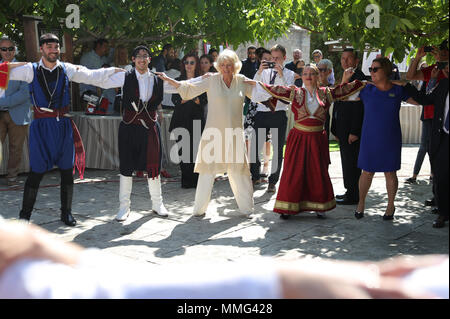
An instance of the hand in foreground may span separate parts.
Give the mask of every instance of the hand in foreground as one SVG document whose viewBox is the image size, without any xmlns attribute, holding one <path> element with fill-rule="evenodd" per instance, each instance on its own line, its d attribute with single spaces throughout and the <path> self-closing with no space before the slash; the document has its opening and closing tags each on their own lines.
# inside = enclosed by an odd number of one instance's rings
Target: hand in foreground
<svg viewBox="0 0 450 319">
<path fill-rule="evenodd" d="M 76 264 L 80 255 L 82 248 L 74 244 L 68 243 L 53 239 L 48 232 L 41 228 L 32 225 L 28 225 L 21 222 L 4 222 L 0 221 L 0 274 L 15 262 L 22 259 L 45 259 L 60 263 L 71 265 Z"/>
<path fill-rule="evenodd" d="M 279 272 L 284 298 L 318 298 L 322 299 L 335 298 L 346 298 L 355 299 L 378 298 L 382 299 L 397 298 L 432 298 L 436 296 L 406 288 L 403 277 L 414 271 L 427 267 L 437 265 L 445 260 L 446 256 L 438 255 L 425 255 L 427 256 L 399 257 L 374 263 L 369 262 L 330 261 L 326 260 L 309 260 L 281 265 Z"/>
</svg>

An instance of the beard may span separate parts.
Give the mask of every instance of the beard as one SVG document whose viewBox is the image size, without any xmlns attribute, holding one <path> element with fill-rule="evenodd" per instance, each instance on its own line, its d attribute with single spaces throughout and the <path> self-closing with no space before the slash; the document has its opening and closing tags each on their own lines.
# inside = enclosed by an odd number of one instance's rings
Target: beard
<svg viewBox="0 0 450 319">
<path fill-rule="evenodd" d="M 59 54 L 47 54 L 43 53 L 43 58 L 49 62 L 53 63 L 57 61 L 59 58 Z"/>
</svg>

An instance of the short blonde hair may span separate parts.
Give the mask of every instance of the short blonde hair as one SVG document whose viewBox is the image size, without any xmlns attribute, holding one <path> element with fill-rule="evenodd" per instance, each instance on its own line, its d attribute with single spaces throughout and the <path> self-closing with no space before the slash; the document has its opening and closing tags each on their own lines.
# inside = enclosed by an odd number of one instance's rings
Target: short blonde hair
<svg viewBox="0 0 450 319">
<path fill-rule="evenodd" d="M 234 74 L 238 74 L 240 72 L 242 65 L 242 63 L 237 55 L 234 51 L 229 49 L 226 49 L 220 53 L 216 61 L 215 63 L 214 61 L 214 66 L 220 74 L 220 70 L 219 65 L 223 64 L 223 63 L 228 61 L 233 63 L 234 65 Z"/>
</svg>

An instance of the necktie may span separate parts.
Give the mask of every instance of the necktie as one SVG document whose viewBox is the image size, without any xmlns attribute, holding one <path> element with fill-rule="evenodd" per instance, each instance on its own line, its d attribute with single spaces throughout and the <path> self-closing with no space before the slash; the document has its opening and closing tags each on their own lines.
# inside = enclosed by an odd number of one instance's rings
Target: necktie
<svg viewBox="0 0 450 319">
<path fill-rule="evenodd" d="M 273 85 L 274 84 L 277 73 L 277 71 L 272 71 L 273 76 L 272 76 L 269 84 Z"/>
</svg>

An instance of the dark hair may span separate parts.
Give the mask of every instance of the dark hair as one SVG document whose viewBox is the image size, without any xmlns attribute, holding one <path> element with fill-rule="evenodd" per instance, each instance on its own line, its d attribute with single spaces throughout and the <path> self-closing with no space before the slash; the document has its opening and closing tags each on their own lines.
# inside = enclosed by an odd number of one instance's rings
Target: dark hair
<svg viewBox="0 0 450 319">
<path fill-rule="evenodd" d="M 181 73 L 180 77 L 184 79 L 187 79 L 186 69 L 184 64 L 187 59 L 191 57 L 192 58 L 194 58 L 196 63 L 194 77 L 196 77 L 200 76 L 200 72 L 201 74 L 199 59 L 197 55 L 193 53 L 188 53 L 182 58 L 181 63 Z"/>
<path fill-rule="evenodd" d="M 204 54 L 198 59 L 200 60 L 206 58 L 210 61 L 211 64 L 215 63 L 214 62 L 214 58 L 210 55 L 208 54 Z"/>
<path fill-rule="evenodd" d="M 173 47 L 172 44 L 165 44 L 162 49 L 162 51 L 169 50 Z"/>
<path fill-rule="evenodd" d="M 296 65 L 295 65 L 297 69 L 297 66 L 300 62 L 303 62 L 304 66 L 306 66 L 306 64 L 304 60 L 303 59 L 299 59 L 296 64 Z"/>
<path fill-rule="evenodd" d="M 207 54 L 203 54 L 199 59 L 199 61 L 200 61 L 205 58 L 208 59 L 211 64 L 211 66 L 209 70 L 209 72 L 217 72 L 217 71 L 214 66 L 214 59 L 211 55 Z"/>
<path fill-rule="evenodd" d="M 167 70 L 174 69 L 180 71 L 181 71 L 181 60 L 177 58 L 174 59 L 170 60 L 169 60 L 167 64 Z"/>
<path fill-rule="evenodd" d="M 218 54 L 218 50 L 214 48 L 211 48 L 208 53 L 208 55 L 212 55 L 212 53 L 217 52 Z"/>
<path fill-rule="evenodd" d="M 270 51 L 272 52 L 273 51 L 281 51 L 284 57 L 285 55 L 286 57 L 286 51 L 285 47 L 279 44 L 276 44 L 276 45 L 272 47 Z"/>
<path fill-rule="evenodd" d="M 387 78 L 388 78 L 391 76 L 392 72 L 392 62 L 386 57 L 381 57 L 373 60 L 372 63 L 375 62 L 379 63 Z"/>
<path fill-rule="evenodd" d="M 111 67 L 111 65 L 107 63 L 106 63 L 102 65 L 102 68 L 107 68 Z"/>
<path fill-rule="evenodd" d="M 247 52 L 251 49 L 257 50 L 256 49 L 256 47 L 252 45 L 247 48 Z"/>
<path fill-rule="evenodd" d="M 39 39 L 39 46 L 41 46 L 45 43 L 49 43 L 53 42 L 60 43 L 59 39 L 55 34 L 51 33 L 48 33 L 41 35 Z"/>
<path fill-rule="evenodd" d="M 260 48 L 258 49 L 259 51 L 257 53 L 258 60 L 261 61 L 263 54 L 267 53 L 270 54 L 271 54 L 271 51 L 268 50 L 264 48 Z"/>
<path fill-rule="evenodd" d="M 345 52 L 352 52 L 354 56 L 355 59 L 358 59 L 358 51 L 357 51 L 352 48 L 346 48 L 342 51 Z"/>
<path fill-rule="evenodd" d="M 133 49 L 131 56 L 136 58 L 137 55 L 140 50 L 144 50 L 148 53 L 149 57 L 151 55 L 150 51 L 147 46 L 142 45 L 141 45 L 137 46 L 137 47 Z"/>
<path fill-rule="evenodd" d="M 101 38 L 94 41 L 94 51 L 97 47 L 101 46 L 105 43 L 109 43 L 109 41 L 107 39 Z"/>
<path fill-rule="evenodd" d="M 449 51 L 448 44 L 449 43 L 448 40 L 444 40 L 439 46 L 440 51 L 441 50 L 445 50 Z"/>
</svg>

